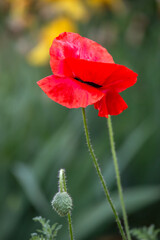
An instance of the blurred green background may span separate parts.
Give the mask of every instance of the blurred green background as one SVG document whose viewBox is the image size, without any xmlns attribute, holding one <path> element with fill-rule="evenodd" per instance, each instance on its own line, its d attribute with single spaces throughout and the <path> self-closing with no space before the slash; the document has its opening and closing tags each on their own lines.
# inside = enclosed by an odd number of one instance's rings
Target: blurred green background
<svg viewBox="0 0 160 240">
<path fill-rule="evenodd" d="M 40 215 L 51 220 L 51 223 L 57 222 L 63 225 L 58 235 L 58 239 L 69 239 L 66 219 L 62 219 L 52 210 L 50 202 L 57 191 L 57 181 L 58 171 L 61 167 L 66 169 L 68 190 L 73 199 L 73 223 L 76 239 L 83 240 L 109 239 L 109 235 L 118 235 L 118 230 L 111 211 L 107 204 L 85 142 L 81 112 L 81 109 L 74 109 L 70 110 L 53 102 L 41 91 L 36 82 L 42 78 L 51 74 L 48 50 L 52 39 L 59 33 L 63 31 L 75 31 L 86 37 L 96 41 L 108 49 L 116 63 L 123 64 L 138 73 L 138 81 L 136 85 L 121 94 L 129 107 L 122 114 L 112 117 L 117 151 L 124 190 L 124 195 L 131 228 L 154 224 L 160 228 L 160 105 L 160 0 L 129 0 L 69 1 L 43 1 L 7 0 L 0 2 L 0 187 L 0 240 L 27 240 L 30 236 L 39 226 L 33 222 L 32 218 Z M 119 200 L 117 193 L 115 175 L 111 157 L 106 119 L 98 117 L 98 112 L 90 105 L 87 109 L 87 117 L 93 146 L 119 214 L 121 214 Z"/>
</svg>

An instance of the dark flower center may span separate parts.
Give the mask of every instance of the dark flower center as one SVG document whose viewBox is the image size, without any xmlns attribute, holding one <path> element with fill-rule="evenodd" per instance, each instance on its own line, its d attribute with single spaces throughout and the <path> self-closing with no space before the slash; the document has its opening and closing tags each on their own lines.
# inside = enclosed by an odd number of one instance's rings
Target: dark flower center
<svg viewBox="0 0 160 240">
<path fill-rule="evenodd" d="M 74 79 L 85 84 L 87 84 L 96 88 L 98 88 L 102 87 L 102 86 L 92 82 L 87 82 L 80 79 L 76 77 Z"/>
</svg>

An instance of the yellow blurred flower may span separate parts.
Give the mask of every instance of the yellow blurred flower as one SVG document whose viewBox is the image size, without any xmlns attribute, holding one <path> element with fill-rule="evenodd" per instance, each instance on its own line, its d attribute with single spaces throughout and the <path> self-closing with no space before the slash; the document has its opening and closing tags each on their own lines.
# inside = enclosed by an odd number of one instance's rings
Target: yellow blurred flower
<svg viewBox="0 0 160 240">
<path fill-rule="evenodd" d="M 32 3 L 32 1 L 30 0 L 8 0 L 9 8 L 9 15 L 8 22 L 7 22 L 11 30 L 15 31 L 20 31 L 22 30 L 31 24 L 33 20 L 33 18 L 30 12 L 30 7 Z"/>
<path fill-rule="evenodd" d="M 87 11 L 83 3 L 81 2 L 83 1 L 77 0 L 60 0 L 56 1 L 53 5 L 54 10 L 58 12 L 56 13 L 63 13 L 68 15 L 68 16 L 77 20 L 82 20 L 86 19 L 88 14 L 87 15 Z M 55 2 L 55 0 L 53 1 Z"/>
<path fill-rule="evenodd" d="M 45 9 L 49 8 L 49 12 L 51 12 L 58 15 L 61 14 L 67 16 L 76 20 L 82 20 L 87 18 L 88 14 L 88 12 L 84 4 L 84 1 L 80 0 L 40 0 L 42 1 L 38 3 L 41 9 L 42 7 Z"/>
<path fill-rule="evenodd" d="M 10 13 L 15 16 L 23 16 L 27 13 L 25 12 L 28 12 L 28 8 L 31 3 L 31 1 L 29 0 L 10 0 L 8 1 L 10 5 Z"/>
<path fill-rule="evenodd" d="M 125 4 L 124 4 L 123 0 L 87 0 L 88 4 L 93 7 L 95 8 L 97 7 L 101 7 L 105 5 L 106 5 L 112 9 L 114 11 L 118 12 L 122 12 L 126 10 Z"/>
<path fill-rule="evenodd" d="M 76 32 L 76 27 L 74 23 L 70 20 L 68 18 L 62 17 L 51 22 L 47 25 L 41 29 L 40 38 L 40 40 L 37 46 L 36 46 L 28 53 L 27 58 L 30 64 L 39 66 L 48 63 L 49 57 L 49 50 L 48 50 L 50 47 L 54 38 L 58 36 L 60 33 L 65 31 L 68 32 Z"/>
</svg>

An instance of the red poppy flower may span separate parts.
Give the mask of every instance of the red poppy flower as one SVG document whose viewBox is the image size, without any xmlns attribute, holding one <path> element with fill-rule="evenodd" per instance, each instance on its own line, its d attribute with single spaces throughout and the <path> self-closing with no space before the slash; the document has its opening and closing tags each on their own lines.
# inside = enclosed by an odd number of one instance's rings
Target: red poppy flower
<svg viewBox="0 0 160 240">
<path fill-rule="evenodd" d="M 86 107 L 93 104 L 95 108 L 99 110 L 99 116 L 104 117 L 108 117 L 108 115 L 117 115 L 127 108 L 127 105 L 119 94 L 121 92 L 135 84 L 137 80 L 137 74 L 126 67 L 118 64 L 115 64 L 112 57 L 105 48 L 93 41 L 83 37 L 75 33 L 68 33 L 64 32 L 54 39 L 50 51 L 50 63 L 52 71 L 54 75 L 48 76 L 37 82 L 40 87 L 47 95 L 50 98 L 54 101 L 68 108 L 73 108 Z"/>
</svg>

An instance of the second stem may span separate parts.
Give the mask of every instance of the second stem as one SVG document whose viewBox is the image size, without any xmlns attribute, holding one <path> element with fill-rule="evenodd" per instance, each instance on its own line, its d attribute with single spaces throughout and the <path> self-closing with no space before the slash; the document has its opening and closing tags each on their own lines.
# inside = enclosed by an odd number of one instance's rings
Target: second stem
<svg viewBox="0 0 160 240">
<path fill-rule="evenodd" d="M 130 234 L 128 221 L 127 216 L 124 200 L 123 195 L 121 180 L 120 175 L 118 163 L 115 147 L 113 132 L 112 124 L 110 114 L 108 117 L 108 124 L 109 134 L 111 149 L 113 159 L 115 170 L 116 175 L 117 183 L 118 190 L 121 204 L 123 217 L 124 221 L 125 229 L 127 236 L 128 240 L 131 240 L 131 238 Z"/>
<path fill-rule="evenodd" d="M 97 160 L 95 155 L 90 141 L 88 128 L 86 118 L 85 110 L 86 109 L 82 108 L 82 112 L 84 125 L 85 132 L 87 144 L 91 155 L 98 175 L 101 182 L 107 199 L 110 205 L 115 217 L 119 230 L 123 239 L 124 240 L 126 240 L 126 237 L 124 232 L 119 218 L 113 203 L 109 194 L 109 192 L 104 179 L 102 174 Z"/>
</svg>

